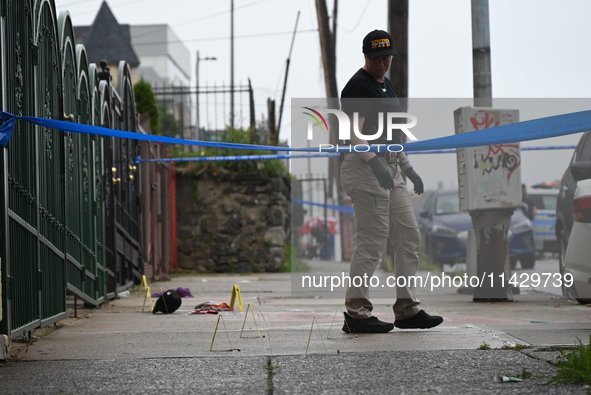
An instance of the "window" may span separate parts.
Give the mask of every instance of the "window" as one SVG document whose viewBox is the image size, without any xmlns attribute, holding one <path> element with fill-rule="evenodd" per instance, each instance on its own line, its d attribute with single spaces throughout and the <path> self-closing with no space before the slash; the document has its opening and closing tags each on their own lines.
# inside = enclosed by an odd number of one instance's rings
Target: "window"
<svg viewBox="0 0 591 395">
<path fill-rule="evenodd" d="M 444 195 L 440 195 L 437 200 L 436 205 L 435 212 L 439 215 L 452 214 L 460 212 L 459 201 L 459 194 L 446 194 Z"/>
<path fill-rule="evenodd" d="M 555 194 L 544 195 L 540 194 L 529 194 L 528 196 L 532 199 L 536 207 L 540 210 L 548 210 L 555 211 L 556 209 L 557 195 Z"/>
</svg>

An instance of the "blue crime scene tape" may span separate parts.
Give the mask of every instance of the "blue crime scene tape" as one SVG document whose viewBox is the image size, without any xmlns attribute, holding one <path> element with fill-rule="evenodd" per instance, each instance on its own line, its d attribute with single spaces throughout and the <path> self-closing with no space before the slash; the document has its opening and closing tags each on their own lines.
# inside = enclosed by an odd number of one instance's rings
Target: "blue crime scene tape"
<svg viewBox="0 0 591 395">
<path fill-rule="evenodd" d="M 405 152 L 423 151 L 437 149 L 462 148 L 513 143 L 562 136 L 591 130 L 591 110 L 553 116 L 503 125 L 475 131 L 422 141 L 402 144 Z"/>
<path fill-rule="evenodd" d="M 336 157 L 341 154 L 336 153 L 329 153 L 325 154 L 295 154 L 259 155 L 222 156 L 208 156 L 196 157 L 174 158 L 165 158 L 143 159 L 136 157 L 135 161 L 137 165 L 142 162 L 176 162 L 199 161 L 226 161 L 249 160 L 258 160 L 281 159 L 307 158 L 328 157 Z"/>
<path fill-rule="evenodd" d="M 143 162 L 178 162 L 201 161 L 226 161 L 249 160 L 291 159 L 302 158 L 314 158 L 337 157 L 341 154 L 338 153 L 327 153 L 323 154 L 296 154 L 260 155 L 248 155 L 226 156 L 210 156 L 178 158 L 164 158 L 142 159 L 140 157 L 136 157 L 135 161 L 138 165 Z M 563 145 L 559 146 L 549 146 L 527 147 L 522 147 L 521 151 L 534 150 L 552 150 L 573 149 L 577 147 L 574 145 Z M 456 149 L 449 149 L 445 150 L 430 150 L 413 152 L 413 155 L 420 154 L 433 154 L 456 153 Z"/>
<path fill-rule="evenodd" d="M 135 159 L 135 163 L 139 164 L 143 162 L 203 162 L 229 160 L 254 160 L 277 159 L 317 158 L 338 157 L 340 154 L 332 152 L 331 153 L 321 154 L 304 154 L 294 155 L 290 154 L 268 155 L 242 155 L 220 156 L 201 156 L 181 158 L 165 158 L 143 159 L 138 156 Z M 563 149 L 572 149 L 576 148 L 576 145 L 547 145 L 549 146 L 535 147 L 521 147 L 522 152 L 523 151 L 556 150 Z M 456 154 L 456 149 L 448 149 L 446 150 L 437 150 L 419 151 L 413 152 L 413 155 L 422 154 Z"/>
<path fill-rule="evenodd" d="M 12 114 L 0 111 L 0 119 L 6 120 L 0 127 L 0 144 L 4 146 L 8 143 L 13 131 L 16 121 L 20 119 L 41 126 L 71 132 L 87 134 L 93 134 L 111 137 L 175 144 L 193 145 L 220 148 L 244 149 L 249 150 L 255 149 L 273 151 L 292 151 L 290 147 L 264 146 L 245 144 L 213 142 L 193 140 L 187 140 L 163 136 L 130 132 L 90 125 L 74 123 L 70 122 L 43 118 L 20 116 L 16 116 Z"/>
<path fill-rule="evenodd" d="M 527 147 L 523 147 L 519 148 L 523 151 L 536 150 L 561 150 L 572 149 L 576 148 L 576 145 L 558 145 L 556 146 L 547 146 Z M 413 154 L 435 154 L 452 153 L 456 153 L 457 149 L 443 149 L 439 150 L 426 150 L 413 152 Z"/>
<path fill-rule="evenodd" d="M 394 144 L 386 146 L 372 145 L 367 148 L 369 152 L 383 151 L 391 147 L 397 152 L 401 148 L 406 152 L 418 152 L 422 151 L 472 147 L 503 144 L 562 136 L 591 130 L 591 110 L 587 110 L 514 123 L 470 132 L 421 141 L 401 144 Z M 41 126 L 71 132 L 165 143 L 194 145 L 209 147 L 255 150 L 279 151 L 330 152 L 347 152 L 351 150 L 351 146 L 343 146 L 316 148 L 296 148 L 258 145 L 187 140 L 176 138 L 123 131 L 96 126 L 42 118 L 22 116 L 18 116 L 5 112 L 0 112 L 0 119 L 5 121 L 0 127 L 0 144 L 4 146 L 8 144 L 17 120 L 23 120 Z"/>
<path fill-rule="evenodd" d="M 339 211 L 347 213 L 354 213 L 354 211 L 353 207 L 338 205 L 327 204 L 326 207 L 328 209 Z M 310 205 L 314 206 L 325 207 L 324 203 L 319 203 L 310 201 L 306 201 L 299 199 L 293 199 L 291 203 L 302 204 Z"/>
</svg>

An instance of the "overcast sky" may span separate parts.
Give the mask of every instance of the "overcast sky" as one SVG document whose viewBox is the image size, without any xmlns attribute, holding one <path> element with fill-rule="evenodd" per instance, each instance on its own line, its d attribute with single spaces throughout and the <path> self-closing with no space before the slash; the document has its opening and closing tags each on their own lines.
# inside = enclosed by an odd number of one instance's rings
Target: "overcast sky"
<svg viewBox="0 0 591 395">
<path fill-rule="evenodd" d="M 591 13 L 591 0 L 490 0 L 490 24 L 493 98 L 591 98 L 591 25 L 588 20 Z M 292 98 L 315 98 L 325 96 L 314 0 L 289 1 L 281 0 L 235 0 L 234 24 L 235 42 L 234 62 L 236 84 L 251 79 L 255 93 L 257 118 L 266 111 L 266 99 L 270 97 L 280 102 L 286 63 L 298 12 L 300 16 L 292 53 L 281 138 L 288 139 L 290 131 L 289 103 Z M 409 23 L 409 96 L 413 98 L 472 98 L 472 62 L 470 0 L 410 0 Z M 230 0 L 109 0 L 108 4 L 119 22 L 130 24 L 168 24 L 185 43 L 191 52 L 193 71 L 196 51 L 203 57 L 216 57 L 218 61 L 200 62 L 200 83 L 230 83 Z M 340 0 L 339 5 L 337 39 L 337 84 L 340 91 L 348 79 L 363 63 L 361 40 L 372 29 L 386 29 L 387 0 Z M 536 153 L 523 153 L 522 179 L 528 183 L 559 179 L 566 168 L 571 151 L 544 151 Z M 68 10 L 75 25 L 90 25 L 103 0 L 55 0 L 58 12 Z M 424 177 L 427 188 L 435 188 L 441 181 L 445 187 L 457 186 L 452 160 L 446 159 L 453 167 L 443 173 L 429 171 L 440 159 L 417 158 L 415 167 Z M 453 126 L 445 125 L 439 130 L 433 130 L 417 136 L 422 140 L 454 133 Z M 549 143 L 575 144 L 579 136 L 572 136 Z M 533 145 L 545 145 L 550 142 L 540 141 Z M 332 10 L 332 1 L 328 1 L 328 8 Z"/>
</svg>

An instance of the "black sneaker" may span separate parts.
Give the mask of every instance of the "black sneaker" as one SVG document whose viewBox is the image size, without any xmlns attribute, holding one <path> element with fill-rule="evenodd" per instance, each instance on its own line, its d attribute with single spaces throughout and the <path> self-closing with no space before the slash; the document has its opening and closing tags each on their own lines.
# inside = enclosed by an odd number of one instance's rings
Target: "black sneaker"
<svg viewBox="0 0 591 395">
<path fill-rule="evenodd" d="M 394 326 L 392 323 L 380 321 L 377 317 L 373 316 L 369 318 L 363 319 L 355 319 L 351 317 L 344 311 L 345 321 L 342 330 L 347 333 L 385 333 L 393 330 Z"/>
<path fill-rule="evenodd" d="M 395 320 L 394 324 L 397 328 L 404 329 L 425 329 L 432 328 L 437 326 L 443 322 L 443 318 L 439 316 L 432 316 L 428 314 L 423 310 L 420 310 L 415 316 L 402 320 Z"/>
</svg>

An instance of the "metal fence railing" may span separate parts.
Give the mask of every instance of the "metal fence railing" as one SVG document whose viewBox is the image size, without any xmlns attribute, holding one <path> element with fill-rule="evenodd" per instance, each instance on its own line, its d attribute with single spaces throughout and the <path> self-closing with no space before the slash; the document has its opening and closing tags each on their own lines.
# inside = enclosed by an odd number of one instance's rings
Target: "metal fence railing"
<svg viewBox="0 0 591 395">
<path fill-rule="evenodd" d="M 0 333 L 13 337 L 66 318 L 66 294 L 70 293 L 92 305 L 98 305 L 133 285 L 144 271 L 140 248 L 140 176 L 134 160 L 140 154 L 139 143 L 135 140 L 66 132 L 34 125 L 27 122 L 17 122 L 9 144 L 0 150 L 0 220 L 1 296 Z M 99 67 L 88 63 L 85 48 L 75 43 L 72 21 L 68 12 L 57 17 L 53 0 L 0 0 L 0 110 L 17 115 L 57 119 L 136 132 L 138 127 L 130 68 L 124 61 L 118 65 L 118 86 L 114 88 L 106 64 Z"/>
</svg>

